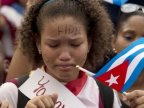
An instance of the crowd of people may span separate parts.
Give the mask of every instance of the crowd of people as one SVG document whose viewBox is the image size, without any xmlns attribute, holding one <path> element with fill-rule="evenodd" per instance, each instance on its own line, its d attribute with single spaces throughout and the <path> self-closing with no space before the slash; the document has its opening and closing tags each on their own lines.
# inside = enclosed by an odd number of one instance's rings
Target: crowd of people
<svg viewBox="0 0 144 108">
<path fill-rule="evenodd" d="M 107 108 L 102 98 L 101 91 L 97 82 L 85 73 L 75 68 L 76 64 L 93 72 L 97 71 L 110 59 L 125 48 L 131 43 L 139 38 L 144 36 L 144 32 L 143 28 L 144 24 L 144 8 L 139 5 L 135 5 L 139 7 L 132 11 L 124 10 L 122 5 L 119 15 L 119 19 L 113 24 L 108 12 L 103 4 L 100 0 L 36 0 L 1 0 L 0 17 L 0 71 L 0 108 L 54 108 L 60 95 L 56 93 L 37 96 L 31 99 L 27 98 L 24 93 L 20 93 L 18 87 L 23 84 L 25 80 L 19 84 L 19 82 L 25 75 L 27 80 L 31 74 L 31 71 L 35 72 L 39 69 L 53 77 L 63 85 L 78 99 L 79 99 L 86 108 Z M 113 97 L 112 108 L 144 108 L 144 86 L 143 81 L 144 73 L 143 71 L 135 84 L 129 89 L 127 94 L 124 95 L 111 89 Z M 11 15 L 7 12 L 7 11 L 11 11 Z"/>
</svg>

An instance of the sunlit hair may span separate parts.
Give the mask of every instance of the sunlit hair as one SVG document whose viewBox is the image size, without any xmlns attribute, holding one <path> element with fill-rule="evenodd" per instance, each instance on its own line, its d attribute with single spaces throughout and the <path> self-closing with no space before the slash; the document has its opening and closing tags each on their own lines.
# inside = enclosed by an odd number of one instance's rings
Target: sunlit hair
<svg viewBox="0 0 144 108">
<path fill-rule="evenodd" d="M 96 71 L 101 64 L 102 66 L 102 64 L 104 60 L 104 56 L 105 52 L 109 49 L 111 49 L 111 42 L 112 30 L 113 30 L 111 21 L 104 8 L 99 0 L 56 0 L 44 1 L 42 0 L 42 1 L 32 6 L 26 14 L 24 21 L 20 30 L 20 39 L 23 53 L 29 57 L 35 64 L 40 63 L 42 60 L 41 56 L 38 52 L 37 48 L 36 47 L 36 41 L 35 43 L 36 38 L 40 39 L 41 34 L 41 30 L 43 26 L 45 19 L 49 21 L 52 21 L 60 17 L 65 17 L 69 16 L 74 18 L 77 20 L 86 28 L 88 39 L 92 41 L 92 46 L 88 54 L 88 56 L 84 67 L 90 70 L 91 71 Z"/>
</svg>

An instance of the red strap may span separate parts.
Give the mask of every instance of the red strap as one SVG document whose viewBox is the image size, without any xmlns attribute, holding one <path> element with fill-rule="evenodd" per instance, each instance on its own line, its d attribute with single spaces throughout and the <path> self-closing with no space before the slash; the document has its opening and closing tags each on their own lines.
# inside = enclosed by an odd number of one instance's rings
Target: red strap
<svg viewBox="0 0 144 108">
<path fill-rule="evenodd" d="M 99 95 L 99 108 L 104 108 L 103 104 L 100 93 Z"/>
<path fill-rule="evenodd" d="M 11 82 L 14 83 L 18 88 L 18 83 L 17 79 L 13 79 L 6 82 Z"/>
<path fill-rule="evenodd" d="M 75 95 L 78 95 L 81 90 L 84 86 L 87 80 L 87 76 L 84 72 L 80 72 L 79 77 L 78 79 L 68 82 L 65 86 Z"/>
</svg>

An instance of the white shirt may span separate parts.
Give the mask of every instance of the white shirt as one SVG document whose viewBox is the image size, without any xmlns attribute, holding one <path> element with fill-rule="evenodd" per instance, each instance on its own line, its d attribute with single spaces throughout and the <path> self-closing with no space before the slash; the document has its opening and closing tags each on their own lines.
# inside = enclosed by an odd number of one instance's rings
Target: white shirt
<svg viewBox="0 0 144 108">
<path fill-rule="evenodd" d="M 98 85 L 97 85 L 95 80 L 93 78 L 89 77 L 88 77 L 86 82 L 79 94 L 78 93 L 77 98 L 88 108 L 99 108 L 99 90 Z M 7 83 L 3 84 L 0 88 L 0 100 L 6 100 L 10 102 L 10 104 L 14 107 L 12 108 L 17 108 L 18 96 L 18 89 L 15 84 L 11 83 Z M 119 102 L 119 98 L 118 100 L 117 95 L 114 91 L 114 99 L 113 108 L 120 108 L 121 104 Z"/>
</svg>

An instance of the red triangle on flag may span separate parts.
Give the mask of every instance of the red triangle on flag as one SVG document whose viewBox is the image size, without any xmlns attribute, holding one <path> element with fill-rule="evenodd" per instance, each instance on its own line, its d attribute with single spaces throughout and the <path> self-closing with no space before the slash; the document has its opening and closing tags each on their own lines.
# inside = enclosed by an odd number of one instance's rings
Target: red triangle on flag
<svg viewBox="0 0 144 108">
<path fill-rule="evenodd" d="M 124 85 L 125 80 L 128 66 L 129 62 L 128 60 L 126 61 L 112 69 L 97 77 L 95 78 L 98 80 L 114 89 L 120 92 Z"/>
</svg>

